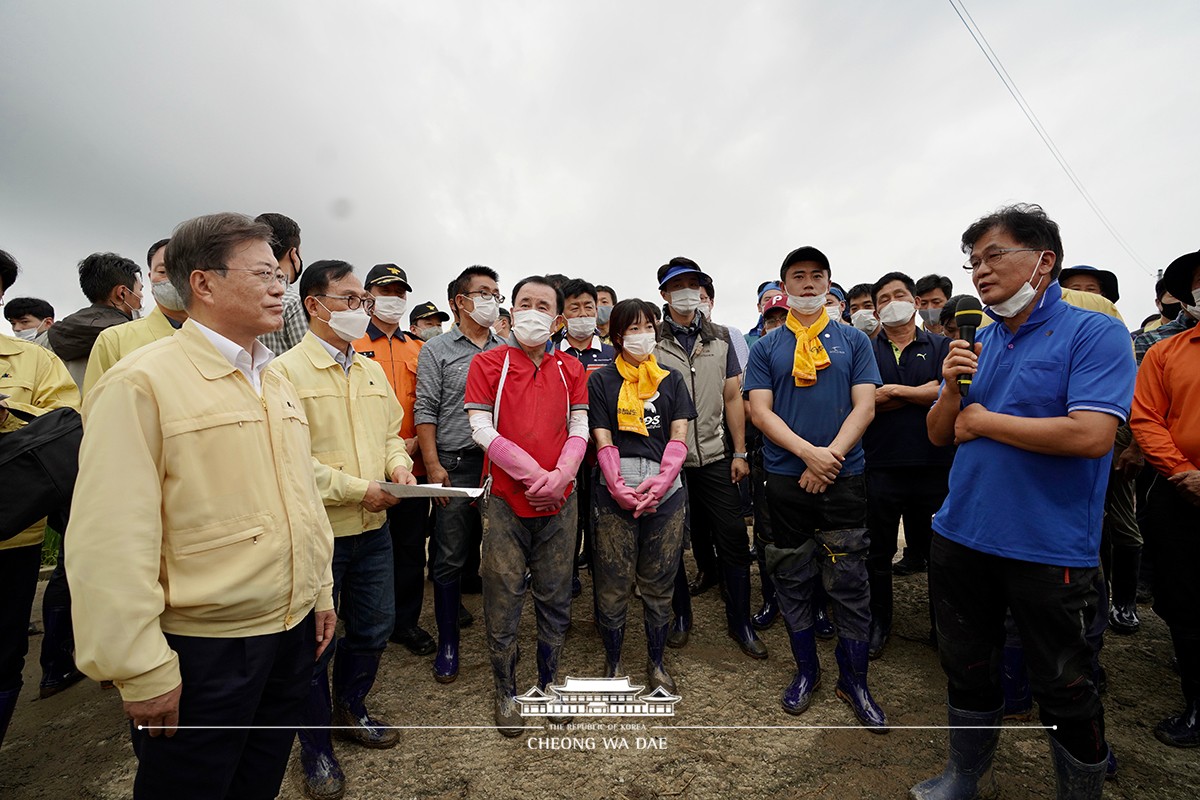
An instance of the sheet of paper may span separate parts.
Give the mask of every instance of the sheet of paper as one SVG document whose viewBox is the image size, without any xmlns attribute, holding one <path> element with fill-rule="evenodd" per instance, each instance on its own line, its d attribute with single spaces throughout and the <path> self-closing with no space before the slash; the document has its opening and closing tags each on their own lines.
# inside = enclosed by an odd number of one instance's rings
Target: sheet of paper
<svg viewBox="0 0 1200 800">
<path fill-rule="evenodd" d="M 445 487 L 438 485 L 407 485 L 390 482 L 379 482 L 382 488 L 394 496 L 403 499 L 425 497 L 443 497 L 476 498 L 482 494 L 483 488 L 471 488 Z"/>
</svg>

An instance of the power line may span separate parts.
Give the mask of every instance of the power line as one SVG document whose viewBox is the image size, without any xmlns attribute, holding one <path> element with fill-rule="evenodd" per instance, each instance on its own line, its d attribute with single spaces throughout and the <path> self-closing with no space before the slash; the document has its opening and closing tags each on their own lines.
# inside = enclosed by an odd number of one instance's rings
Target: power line
<svg viewBox="0 0 1200 800">
<path fill-rule="evenodd" d="M 1141 269 L 1151 276 L 1155 275 L 1134 252 L 1100 208 L 1062 154 L 1005 68 L 981 30 L 961 0 L 948 1 L 967 30 L 1027 119 L 1069 179 L 1097 217 L 1119 245 Z"/>
</svg>

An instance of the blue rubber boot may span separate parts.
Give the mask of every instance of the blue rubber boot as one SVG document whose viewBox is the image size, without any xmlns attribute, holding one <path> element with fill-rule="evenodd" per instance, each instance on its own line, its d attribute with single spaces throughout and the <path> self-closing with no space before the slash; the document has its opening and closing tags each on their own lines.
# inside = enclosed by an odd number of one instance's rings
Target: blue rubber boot
<svg viewBox="0 0 1200 800">
<path fill-rule="evenodd" d="M 795 715 L 801 714 L 810 706 L 813 691 L 820 685 L 821 675 L 816 646 L 815 631 L 811 628 L 790 632 L 791 649 L 797 666 L 797 671 L 791 683 L 785 689 L 782 696 L 782 707 L 787 713 Z"/>
<path fill-rule="evenodd" d="M 840 638 L 835 650 L 835 655 L 839 668 L 839 678 L 836 690 L 836 695 L 850 706 L 859 720 L 868 731 L 879 734 L 888 734 L 885 714 L 873 699 L 867 685 L 868 654 L 869 646 L 868 642 Z"/>
<path fill-rule="evenodd" d="M 995 795 L 995 783 L 991 768 L 1000 732 L 1004 709 L 1000 707 L 990 712 L 973 712 L 961 710 L 948 705 L 949 737 L 949 759 L 943 773 L 911 788 L 908 796 L 914 800 L 971 800 L 978 797 L 989 797 Z"/>
<path fill-rule="evenodd" d="M 438 630 L 438 649 L 433 668 L 435 680 L 440 683 L 451 683 L 457 678 L 459 663 L 458 653 L 459 647 L 459 614 L 461 603 L 461 585 L 458 578 L 444 583 L 434 579 L 434 596 L 435 618 Z"/>
</svg>

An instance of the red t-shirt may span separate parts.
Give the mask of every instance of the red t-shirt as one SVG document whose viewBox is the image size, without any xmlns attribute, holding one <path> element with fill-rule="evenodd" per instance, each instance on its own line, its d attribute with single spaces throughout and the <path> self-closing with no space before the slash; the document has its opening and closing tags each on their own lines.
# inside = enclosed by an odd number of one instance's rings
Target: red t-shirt
<svg viewBox="0 0 1200 800">
<path fill-rule="evenodd" d="M 471 360 L 464 396 L 465 409 L 490 411 L 497 416 L 497 433 L 521 447 L 545 470 L 553 470 L 568 436 L 569 410 L 588 410 L 586 372 L 578 360 L 560 352 L 547 353 L 538 368 L 522 349 L 506 345 L 479 354 Z M 493 465 L 490 470 L 493 477 L 492 492 L 504 499 L 519 517 L 549 516 L 554 512 L 536 512 L 525 497 L 526 486 Z M 509 364 L 501 396 L 499 414 L 495 408 L 495 399 L 506 356 Z"/>
</svg>

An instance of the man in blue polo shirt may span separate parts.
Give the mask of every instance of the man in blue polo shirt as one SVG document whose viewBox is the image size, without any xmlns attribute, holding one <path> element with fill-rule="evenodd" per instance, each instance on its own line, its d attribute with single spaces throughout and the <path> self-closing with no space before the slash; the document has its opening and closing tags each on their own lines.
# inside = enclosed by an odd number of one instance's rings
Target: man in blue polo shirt
<svg viewBox="0 0 1200 800">
<path fill-rule="evenodd" d="M 814 247 L 800 247 L 785 257 L 780 275 L 790 309 L 784 326 L 768 333 L 752 347 L 743 389 L 748 392 L 753 423 L 763 432 L 767 496 L 772 516 L 771 542 L 766 543 L 766 561 L 790 635 L 798 672 L 781 697 L 784 710 L 797 715 L 806 709 L 820 680 L 813 625 L 813 593 L 818 574 L 833 604 L 839 640 L 836 651 L 840 675 L 836 692 L 871 732 L 886 733 L 886 718 L 867 689 L 869 593 L 865 558 L 868 546 L 863 450 L 860 441 L 875 412 L 875 390 L 881 381 L 868 337 L 852 326 L 830 322 L 825 306 L 831 276 L 828 258 Z"/>
<path fill-rule="evenodd" d="M 1127 331 L 1113 318 L 1067 305 L 1057 282 L 1063 251 L 1058 227 L 1037 205 L 1015 205 L 978 220 L 961 237 L 975 287 L 996 324 L 980 330 L 974 352 L 961 340 L 954 341 L 943 367 L 944 387 L 928 418 L 929 437 L 935 445 L 958 444 L 946 502 L 935 517 L 930 569 L 931 593 L 936 613 L 940 659 L 948 678 L 950 760 L 943 774 L 913 787 L 912 797 L 972 796 L 989 788 L 991 763 L 1004 710 L 999 670 L 1006 609 L 1010 609 L 1025 647 L 1033 692 L 1049 734 L 1060 797 L 1101 797 L 1108 754 L 1102 705 L 1091 670 L 1092 651 L 1084 636 L 1099 607 L 1096 578 L 1107 476 L 1116 427 L 1128 414 L 1134 379 Z M 972 376 L 966 397 L 956 381 L 963 375 Z"/>
<path fill-rule="evenodd" d="M 903 517 L 906 545 L 912 561 L 925 565 L 932 533 L 931 519 L 946 498 L 949 471 L 954 455 L 953 447 L 935 447 L 929 440 L 926 428 L 926 414 L 937 398 L 942 366 L 949 349 L 949 339 L 918 327 L 915 282 L 903 272 L 889 272 L 872 286 L 872 302 L 883 329 L 871 342 L 883 385 L 875 392 L 876 414 L 863 439 L 866 458 L 867 519 L 870 536 L 868 570 L 870 577 L 871 615 L 870 658 L 880 656 L 889 639 L 893 616 L 892 560 L 897 551 L 899 523 Z"/>
</svg>

